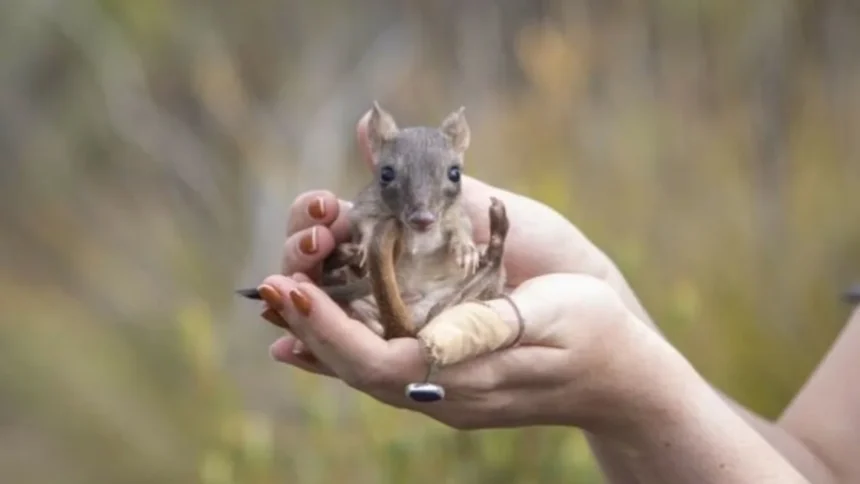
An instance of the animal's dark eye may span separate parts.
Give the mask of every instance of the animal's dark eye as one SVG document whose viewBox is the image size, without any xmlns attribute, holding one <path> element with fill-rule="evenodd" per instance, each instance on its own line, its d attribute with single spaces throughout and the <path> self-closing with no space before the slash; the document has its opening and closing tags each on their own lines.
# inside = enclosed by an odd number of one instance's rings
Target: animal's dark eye
<svg viewBox="0 0 860 484">
<path fill-rule="evenodd" d="M 461 175 L 461 171 L 460 167 L 455 165 L 456 166 L 451 166 L 448 171 L 448 177 L 450 181 L 456 183 L 460 181 Z"/>
<path fill-rule="evenodd" d="M 383 166 L 380 171 L 380 180 L 383 184 L 387 184 L 391 182 L 395 179 L 395 171 L 393 167 L 389 166 Z"/>
</svg>

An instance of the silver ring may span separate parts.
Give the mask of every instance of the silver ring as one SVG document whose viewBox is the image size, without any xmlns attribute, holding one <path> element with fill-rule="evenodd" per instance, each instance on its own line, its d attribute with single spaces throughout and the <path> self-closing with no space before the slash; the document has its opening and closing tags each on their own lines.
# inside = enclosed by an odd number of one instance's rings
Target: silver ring
<svg viewBox="0 0 860 484">
<path fill-rule="evenodd" d="M 518 307 L 510 296 L 506 294 L 502 294 L 501 298 L 505 300 L 510 304 L 513 309 L 517 319 L 518 327 L 518 331 L 514 340 L 506 347 L 509 348 L 516 346 L 521 340 L 525 330 L 525 323 L 524 318 L 521 313 Z"/>
<path fill-rule="evenodd" d="M 506 346 L 498 349 L 508 349 L 517 345 L 521 340 L 525 330 L 525 321 L 518 307 L 513 300 L 508 294 L 501 294 L 499 297 L 509 303 L 515 314 L 517 320 L 518 328 L 517 333 L 513 341 Z M 494 309 L 485 301 L 475 301 L 491 309 Z"/>
<path fill-rule="evenodd" d="M 422 341 L 422 345 L 425 351 L 426 359 L 428 366 L 427 373 L 423 382 L 417 382 L 408 384 L 405 389 L 406 396 L 412 400 L 419 403 L 429 403 L 443 400 L 445 397 L 445 389 L 440 385 L 430 383 L 429 381 L 435 368 L 429 349 Z"/>
</svg>

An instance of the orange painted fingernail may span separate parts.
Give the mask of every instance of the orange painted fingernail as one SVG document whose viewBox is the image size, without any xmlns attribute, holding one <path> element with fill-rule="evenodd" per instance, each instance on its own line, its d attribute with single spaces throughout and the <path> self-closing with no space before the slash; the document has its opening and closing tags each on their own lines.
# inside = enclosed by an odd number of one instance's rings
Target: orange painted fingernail
<svg viewBox="0 0 860 484">
<path fill-rule="evenodd" d="M 283 302 L 277 290 L 267 284 L 263 284 L 257 288 L 259 292 L 261 297 L 268 305 L 272 309 L 276 311 L 281 311 L 283 308 Z"/>
<path fill-rule="evenodd" d="M 324 218 L 326 214 L 325 203 L 323 197 L 316 197 L 308 206 L 307 210 L 309 215 L 313 218 L 319 220 Z"/>
<path fill-rule="evenodd" d="M 295 307 L 302 315 L 307 316 L 310 314 L 311 308 L 311 303 L 309 299 L 302 293 L 298 289 L 294 289 L 290 291 L 289 295 L 292 302 Z"/>
<path fill-rule="evenodd" d="M 290 330 L 289 326 L 286 320 L 276 311 L 274 309 L 268 308 L 264 312 L 260 314 L 261 317 L 276 326 L 286 330 Z"/>
<path fill-rule="evenodd" d="M 316 252 L 318 248 L 317 245 L 317 227 L 313 227 L 309 233 L 299 240 L 299 248 L 301 252 L 307 255 L 310 255 Z"/>
</svg>

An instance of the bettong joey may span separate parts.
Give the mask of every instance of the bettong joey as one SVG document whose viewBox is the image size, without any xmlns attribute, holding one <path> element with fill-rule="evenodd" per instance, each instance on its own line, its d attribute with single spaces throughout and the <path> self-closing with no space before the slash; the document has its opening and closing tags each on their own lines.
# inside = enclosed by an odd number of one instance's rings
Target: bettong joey
<svg viewBox="0 0 860 484">
<path fill-rule="evenodd" d="M 470 143 L 470 130 L 462 107 L 449 114 L 437 128 L 422 126 L 399 128 L 391 115 L 374 102 L 367 125 L 367 138 L 373 161 L 373 180 L 359 192 L 348 215 L 352 232 L 352 240 L 340 244 L 324 262 L 321 289 L 350 313 L 384 338 L 414 337 L 425 324 L 447 307 L 469 300 L 486 300 L 502 295 L 506 277 L 502 261 L 509 224 L 503 202 L 492 197 L 488 213 L 491 225 L 488 244 L 476 245 L 472 237 L 473 226 L 463 207 L 461 181 L 465 153 Z M 260 299 L 256 289 L 243 289 L 238 293 L 253 299 Z"/>
</svg>

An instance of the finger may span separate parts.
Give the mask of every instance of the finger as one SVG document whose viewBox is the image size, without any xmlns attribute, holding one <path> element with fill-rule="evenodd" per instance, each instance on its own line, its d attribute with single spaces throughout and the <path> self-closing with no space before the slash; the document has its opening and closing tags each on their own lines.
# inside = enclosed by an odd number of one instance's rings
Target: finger
<svg viewBox="0 0 860 484">
<path fill-rule="evenodd" d="M 286 351 L 284 345 L 289 344 L 289 349 L 296 358 L 311 363 L 318 363 L 317 359 L 307 347 L 299 340 L 296 340 L 288 324 L 279 312 L 269 307 L 260 316 L 274 325 L 286 330 L 289 336 L 283 339 L 279 345 L 271 347 L 270 350 L 276 350 L 280 347 L 279 353 L 272 353 L 273 357 Z M 272 301 L 272 294 L 277 292 L 267 285 L 262 286 L 261 296 L 268 301 Z M 308 277 L 302 276 L 306 279 Z"/>
<path fill-rule="evenodd" d="M 284 245 L 281 270 L 283 274 L 291 274 L 297 272 L 305 273 L 314 278 L 318 278 L 322 261 L 330 254 L 337 244 L 334 234 L 327 227 L 316 225 L 294 233 L 287 238 Z"/>
<path fill-rule="evenodd" d="M 301 283 L 283 276 L 270 276 L 263 282 L 273 287 L 281 295 L 282 313 L 297 337 L 303 341 L 318 359 L 330 368 L 337 375 L 349 383 L 359 383 L 376 378 L 385 372 L 391 351 L 387 343 L 371 331 L 367 326 L 356 320 L 349 318 L 343 310 L 314 284 Z M 415 340 L 416 352 L 418 346 Z"/>
<path fill-rule="evenodd" d="M 301 341 L 293 337 L 284 337 L 275 341 L 269 348 L 270 356 L 277 361 L 295 366 L 309 372 L 330 377 L 336 377 L 332 370 L 323 363 L 316 359 L 314 355 L 303 350 Z"/>
<path fill-rule="evenodd" d="M 289 210 L 286 235 L 288 236 L 298 231 L 305 229 L 314 225 L 324 225 L 328 226 L 340 216 L 340 204 L 338 199 L 332 192 L 325 190 L 314 190 L 300 194 L 294 201 Z"/>
<path fill-rule="evenodd" d="M 282 255 L 281 267 L 283 275 L 295 272 L 303 272 L 318 280 L 321 274 L 321 261 L 330 254 L 336 244 L 350 240 L 351 236 L 350 220 L 347 214 L 352 205 L 350 202 L 322 195 L 330 192 L 317 191 L 304 194 L 293 204 L 287 236 Z M 326 208 L 322 217 L 314 217 L 321 213 L 315 207 L 328 207 L 332 205 L 338 207 L 335 212 Z"/>
<path fill-rule="evenodd" d="M 324 366 L 318 361 L 311 351 L 299 340 L 295 339 L 291 332 L 287 331 L 291 336 L 283 339 L 285 340 L 277 345 L 291 344 L 291 351 L 300 360 Z M 278 312 L 268 308 L 264 313 L 267 319 L 271 318 L 282 322 L 286 325 L 286 322 Z M 309 277 L 301 273 L 295 273 L 290 277 L 299 282 L 313 282 Z M 279 347 L 273 344 L 272 350 Z M 269 321 L 275 325 L 277 321 Z M 292 337 L 295 341 L 290 341 Z M 330 369 L 326 370 L 330 373 Z"/>
</svg>

